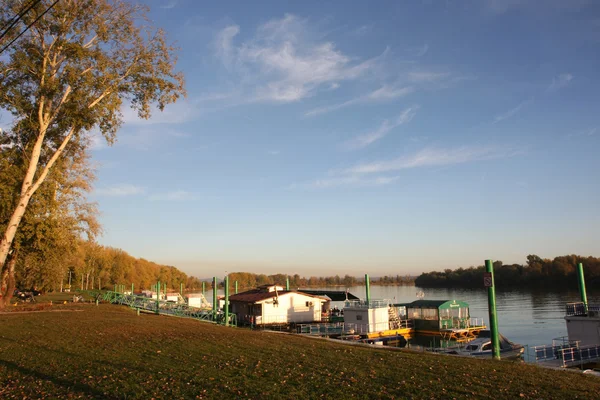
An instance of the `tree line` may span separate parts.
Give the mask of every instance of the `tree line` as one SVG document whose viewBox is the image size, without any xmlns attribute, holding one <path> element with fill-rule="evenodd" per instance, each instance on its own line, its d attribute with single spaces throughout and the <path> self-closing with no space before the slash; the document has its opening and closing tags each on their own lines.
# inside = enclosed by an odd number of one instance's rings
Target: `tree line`
<svg viewBox="0 0 600 400">
<path fill-rule="evenodd" d="M 561 287 L 576 288 L 578 284 L 577 271 L 577 263 L 583 263 L 585 277 L 587 285 L 597 285 L 600 281 L 600 258 L 575 255 L 558 256 L 553 259 L 544 259 L 536 255 L 528 255 L 526 264 L 504 264 L 500 261 L 494 261 L 494 276 L 496 288 L 531 287 L 549 287 L 557 288 Z M 423 287 L 452 287 L 475 288 L 483 287 L 483 274 L 485 270 L 485 265 L 467 268 L 449 269 L 424 273 L 416 278 L 415 285 Z"/>
<path fill-rule="evenodd" d="M 308 277 L 302 277 L 298 274 L 288 275 L 279 273 L 270 275 L 244 272 L 235 272 L 227 274 L 231 285 L 238 281 L 238 290 L 246 290 L 255 288 L 264 285 L 279 285 L 285 287 L 287 278 L 289 281 L 290 289 L 309 287 L 341 287 L 345 288 L 355 286 L 360 286 L 365 284 L 364 278 L 358 278 L 347 274 L 342 277 L 338 275 L 333 276 L 321 277 L 312 276 Z M 396 275 L 396 276 L 371 277 L 369 282 L 373 285 L 396 285 L 413 284 L 414 277 Z M 220 286 L 223 286 L 221 281 Z"/>
</svg>

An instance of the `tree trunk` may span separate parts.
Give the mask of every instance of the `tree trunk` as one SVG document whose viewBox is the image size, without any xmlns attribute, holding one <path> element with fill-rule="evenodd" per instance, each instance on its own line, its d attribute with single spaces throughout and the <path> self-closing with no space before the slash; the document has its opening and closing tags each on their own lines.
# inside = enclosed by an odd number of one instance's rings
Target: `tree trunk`
<svg viewBox="0 0 600 400">
<path fill-rule="evenodd" d="M 17 252 L 15 251 L 11 256 L 9 261 L 5 264 L 6 268 L 2 274 L 2 279 L 0 293 L 0 310 L 4 309 L 6 305 L 10 304 L 10 300 L 12 299 L 15 288 L 15 283 L 14 274 L 17 257 Z"/>
</svg>

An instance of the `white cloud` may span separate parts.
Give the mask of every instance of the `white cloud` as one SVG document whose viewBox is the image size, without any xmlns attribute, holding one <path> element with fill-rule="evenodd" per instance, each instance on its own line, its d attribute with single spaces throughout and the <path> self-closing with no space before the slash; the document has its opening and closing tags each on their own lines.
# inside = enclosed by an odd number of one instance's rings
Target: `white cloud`
<svg viewBox="0 0 600 400">
<path fill-rule="evenodd" d="M 192 200 L 196 198 L 192 193 L 182 190 L 175 191 L 164 193 L 150 195 L 147 199 L 154 201 L 181 201 Z"/>
<path fill-rule="evenodd" d="M 547 91 L 555 91 L 565 87 L 569 85 L 570 83 L 574 78 L 573 74 L 567 73 L 563 73 L 554 78 L 553 77 L 552 83 L 548 86 Z"/>
<path fill-rule="evenodd" d="M 141 194 L 145 192 L 145 188 L 131 184 L 117 184 L 115 185 L 96 189 L 95 192 L 96 194 L 104 196 L 116 197 L 125 196 L 129 196 Z"/>
<path fill-rule="evenodd" d="M 313 40 L 306 21 L 289 14 L 280 19 L 274 19 L 259 27 L 253 37 L 237 46 L 233 43 L 240 30 L 237 25 L 227 26 L 216 37 L 217 55 L 225 65 L 233 68 L 240 76 L 240 84 L 246 88 L 248 101 L 287 103 L 296 101 L 312 96 L 322 87 L 327 88 L 337 84 L 341 81 L 354 80 L 363 76 L 378 63 L 378 57 L 359 62 L 337 49 L 334 43 Z"/>
<path fill-rule="evenodd" d="M 452 148 L 426 148 L 414 154 L 401 157 L 394 159 L 356 165 L 347 169 L 330 171 L 327 178 L 320 179 L 304 184 L 294 184 L 289 187 L 293 189 L 301 188 L 318 189 L 324 189 L 338 187 L 350 187 L 381 186 L 390 184 L 398 180 L 399 176 L 390 173 L 417 168 L 437 167 L 461 164 L 476 161 L 505 158 L 515 156 L 524 152 L 523 150 L 517 150 L 493 146 L 464 146 Z"/>
<path fill-rule="evenodd" d="M 345 143 L 345 148 L 350 149 L 356 149 L 365 147 L 384 137 L 393 129 L 401 125 L 411 121 L 419 107 L 417 106 L 413 106 L 406 109 L 394 120 L 384 120 L 380 126 L 375 130 L 359 136 Z"/>
<path fill-rule="evenodd" d="M 294 184 L 290 186 L 290 189 L 297 189 L 301 188 L 308 189 L 325 189 L 339 187 L 363 187 L 384 186 L 394 182 L 400 177 L 396 176 L 387 176 L 367 177 L 356 175 L 349 176 L 344 176 L 334 177 L 316 180 L 315 181 L 303 184 Z"/>
<path fill-rule="evenodd" d="M 268 151 L 268 154 L 271 155 L 275 156 L 280 154 L 280 151 L 278 150 L 272 150 Z"/>
<path fill-rule="evenodd" d="M 414 88 L 409 86 L 407 87 L 402 87 L 394 85 L 383 85 L 382 87 L 367 94 L 341 103 L 312 109 L 305 113 L 305 116 L 315 116 L 338 110 L 350 106 L 360 104 L 375 102 L 381 102 L 390 101 L 407 95 L 414 92 Z"/>
<path fill-rule="evenodd" d="M 417 57 L 421 57 L 425 55 L 428 52 L 429 48 L 428 44 L 424 44 L 418 51 L 416 55 Z"/>
<path fill-rule="evenodd" d="M 165 9 L 170 9 L 175 8 L 178 2 L 177 0 L 171 0 L 171 1 L 164 5 L 160 6 L 160 8 Z"/>
<path fill-rule="evenodd" d="M 595 128 L 587 129 L 586 130 L 568 134 L 566 137 L 569 138 L 579 137 L 586 136 L 588 137 L 593 136 L 598 132 L 598 128 L 597 127 L 593 127 Z"/>
<path fill-rule="evenodd" d="M 533 99 L 528 100 L 521 103 L 517 106 L 501 114 L 497 115 L 492 123 L 493 124 L 497 123 L 512 117 L 522 110 L 523 108 L 533 101 Z"/>
<path fill-rule="evenodd" d="M 492 146 L 464 146 L 460 147 L 443 149 L 430 148 L 426 148 L 410 156 L 405 156 L 391 160 L 360 164 L 342 171 L 343 174 L 351 175 L 364 174 L 374 174 L 400 170 L 424 167 L 443 166 L 459 164 L 480 160 L 483 160 L 508 157 L 519 153 L 512 150 L 499 148 Z"/>
</svg>

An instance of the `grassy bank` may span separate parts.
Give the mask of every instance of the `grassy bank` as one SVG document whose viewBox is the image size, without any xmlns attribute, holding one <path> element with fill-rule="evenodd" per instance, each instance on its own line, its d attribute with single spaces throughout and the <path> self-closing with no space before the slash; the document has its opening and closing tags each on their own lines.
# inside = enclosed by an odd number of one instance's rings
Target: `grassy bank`
<svg viewBox="0 0 600 400">
<path fill-rule="evenodd" d="M 534 366 L 509 362 L 499 362 L 352 346 L 296 336 L 222 327 L 187 319 L 149 315 L 138 316 L 130 309 L 111 305 L 71 304 L 48 307 L 42 312 L 0 314 L 0 398 L 166 398 L 341 398 L 470 398 L 475 397 L 496 399 L 533 398 L 553 399 L 596 398 L 600 390 L 600 379 L 575 373 L 542 369 Z"/>
</svg>

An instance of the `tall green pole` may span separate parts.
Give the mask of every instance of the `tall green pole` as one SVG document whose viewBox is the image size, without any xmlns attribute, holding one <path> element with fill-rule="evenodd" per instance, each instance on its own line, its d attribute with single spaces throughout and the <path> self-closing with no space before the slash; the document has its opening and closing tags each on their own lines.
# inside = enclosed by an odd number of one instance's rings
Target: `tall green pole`
<svg viewBox="0 0 600 400">
<path fill-rule="evenodd" d="M 229 277 L 225 275 L 224 284 L 224 290 L 225 302 L 224 306 L 225 326 L 229 326 Z"/>
<path fill-rule="evenodd" d="M 180 295 L 183 296 L 183 283 L 180 283 Z"/>
<path fill-rule="evenodd" d="M 586 290 L 585 281 L 584 277 L 583 264 L 582 263 L 578 263 L 578 278 L 579 288 L 581 300 L 584 304 L 585 311 L 587 314 L 588 304 Z"/>
<path fill-rule="evenodd" d="M 132 282 L 131 289 L 131 293 L 133 296 L 134 292 L 134 285 Z"/>
<path fill-rule="evenodd" d="M 213 277 L 213 321 L 216 322 L 217 318 L 217 278 L 215 277 Z"/>
<path fill-rule="evenodd" d="M 114 292 L 117 292 L 117 286 L 115 283 L 114 288 Z"/>
<path fill-rule="evenodd" d="M 238 281 L 235 281 L 235 294 L 238 294 Z"/>
<path fill-rule="evenodd" d="M 486 271 L 491 278 L 491 286 L 488 287 L 488 301 L 489 315 L 490 327 L 492 343 L 492 353 L 494 359 L 500 359 L 500 349 L 498 329 L 498 324 L 496 308 L 495 289 L 494 275 L 493 264 L 492 260 L 485 260 Z"/>
<path fill-rule="evenodd" d="M 366 296 L 366 300 L 367 306 L 370 306 L 370 299 L 371 301 L 370 294 L 370 286 L 369 275 L 367 274 L 365 274 L 365 278 Z"/>
<path fill-rule="evenodd" d="M 290 289 L 290 285 L 289 276 L 286 276 L 286 291 L 289 291 Z"/>
<path fill-rule="evenodd" d="M 205 283 L 206 282 L 202 281 L 202 295 L 206 294 L 205 293 Z"/>
<path fill-rule="evenodd" d="M 157 296 L 156 305 L 156 313 L 159 314 L 160 296 L 160 281 L 158 281 L 156 285 L 156 292 Z"/>
</svg>

